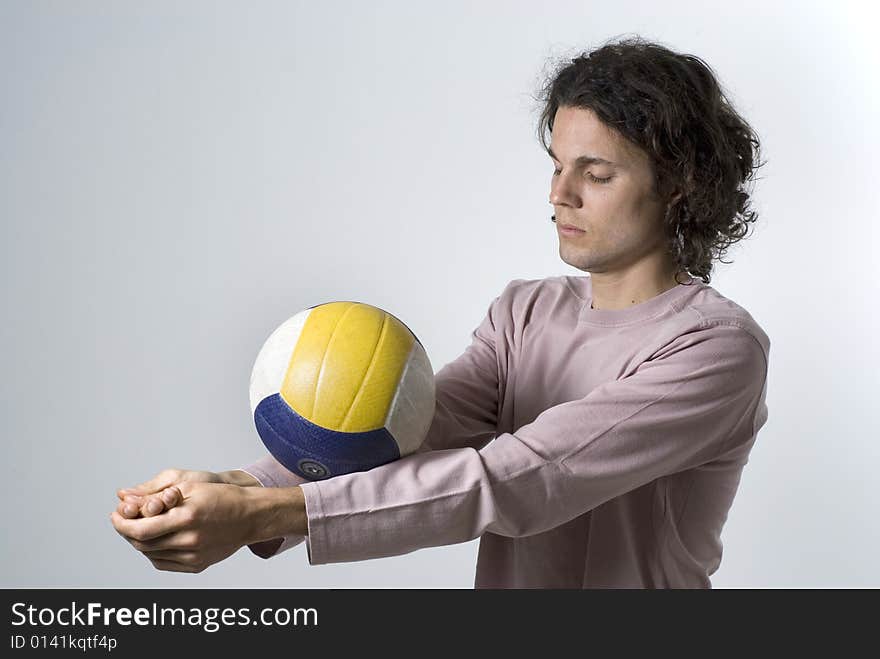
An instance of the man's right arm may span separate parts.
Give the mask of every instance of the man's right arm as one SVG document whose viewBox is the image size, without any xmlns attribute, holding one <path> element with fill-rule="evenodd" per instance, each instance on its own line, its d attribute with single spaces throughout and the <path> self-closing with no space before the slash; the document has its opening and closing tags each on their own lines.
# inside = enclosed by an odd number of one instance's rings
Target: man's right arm
<svg viewBox="0 0 880 659">
<path fill-rule="evenodd" d="M 471 343 L 460 356 L 440 369 L 435 375 L 436 403 L 433 421 L 418 452 L 456 448 L 469 447 L 479 450 L 497 435 L 500 401 L 506 378 L 506 360 L 500 360 L 498 354 L 500 339 L 497 329 L 501 320 L 498 316 L 500 295 L 493 300 L 487 313 L 477 328 L 471 332 Z"/>
</svg>

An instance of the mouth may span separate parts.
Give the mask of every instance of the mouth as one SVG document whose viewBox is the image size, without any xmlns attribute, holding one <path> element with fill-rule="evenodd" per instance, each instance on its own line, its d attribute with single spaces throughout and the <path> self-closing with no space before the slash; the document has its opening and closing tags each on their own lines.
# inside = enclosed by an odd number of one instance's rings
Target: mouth
<svg viewBox="0 0 880 659">
<path fill-rule="evenodd" d="M 566 234 L 576 234 L 585 233 L 584 230 L 578 228 L 572 225 L 564 224 L 557 224 L 557 227 L 560 232 Z"/>
</svg>

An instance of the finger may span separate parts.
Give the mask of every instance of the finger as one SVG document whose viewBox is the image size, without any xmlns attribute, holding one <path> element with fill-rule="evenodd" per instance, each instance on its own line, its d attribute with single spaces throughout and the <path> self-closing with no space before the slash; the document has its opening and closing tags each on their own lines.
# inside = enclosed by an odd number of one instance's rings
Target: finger
<svg viewBox="0 0 880 659">
<path fill-rule="evenodd" d="M 129 518 L 135 518 L 141 515 L 141 507 L 144 501 L 144 497 L 133 495 L 126 495 L 124 499 L 119 502 L 116 510 L 123 516 Z"/>
<path fill-rule="evenodd" d="M 129 519 L 121 515 L 115 510 L 111 513 L 110 520 L 117 532 L 125 537 L 141 541 L 147 541 L 172 532 L 184 530 L 190 521 L 187 514 L 179 512 L 185 509 L 177 507 L 171 510 L 167 514 L 146 518 Z"/>
<path fill-rule="evenodd" d="M 159 550 L 149 550 L 141 552 L 152 560 L 155 559 L 167 560 L 185 565 L 193 566 L 198 564 L 199 560 L 199 555 L 193 551 L 189 551 L 170 549 L 163 549 Z"/>
<path fill-rule="evenodd" d="M 125 488 L 121 488 L 117 490 L 117 496 L 121 501 L 132 496 L 136 496 L 135 491 L 141 491 L 138 489 L 142 486 L 134 486 L 136 487 Z"/>
<path fill-rule="evenodd" d="M 149 559 L 153 565 L 157 570 L 179 572 L 196 573 L 202 570 L 180 563 L 164 559 Z"/>
<path fill-rule="evenodd" d="M 165 505 L 166 510 L 174 507 L 183 502 L 183 495 L 177 486 L 171 486 L 163 491 L 160 496 Z"/>
<path fill-rule="evenodd" d="M 177 486 L 172 486 L 163 490 L 159 494 L 151 495 L 144 499 L 140 507 L 141 516 L 150 517 L 160 514 L 182 502 L 184 497 Z"/>
<path fill-rule="evenodd" d="M 140 516 L 140 505 L 129 502 L 123 501 L 118 504 L 116 511 L 122 516 L 126 518 L 135 518 Z"/>
<path fill-rule="evenodd" d="M 117 496 L 121 499 L 128 495 L 145 495 L 154 493 L 168 486 L 171 482 L 148 481 L 132 487 L 117 489 Z"/>
<path fill-rule="evenodd" d="M 158 492 L 173 484 L 178 476 L 178 470 L 164 470 L 152 479 L 144 482 L 132 488 L 124 488 L 119 490 L 117 494 L 122 498 L 127 494 L 138 494 L 142 495 L 151 494 Z"/>
<path fill-rule="evenodd" d="M 168 550 L 192 552 L 198 545 L 198 537 L 195 531 L 182 531 L 168 534 L 151 540 L 141 541 L 130 538 L 126 538 L 134 548 L 143 553 L 155 551 L 164 551 Z"/>
<path fill-rule="evenodd" d="M 153 495 L 146 497 L 140 508 L 141 515 L 144 517 L 153 517 L 162 513 L 165 511 L 165 504 L 162 497 L 159 495 Z"/>
</svg>

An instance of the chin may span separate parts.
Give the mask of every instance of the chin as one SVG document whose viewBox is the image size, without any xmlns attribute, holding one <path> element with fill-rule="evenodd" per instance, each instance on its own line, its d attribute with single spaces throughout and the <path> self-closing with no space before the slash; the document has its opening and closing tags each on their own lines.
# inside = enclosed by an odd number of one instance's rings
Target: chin
<svg viewBox="0 0 880 659">
<path fill-rule="evenodd" d="M 570 251 L 560 249 L 560 257 L 562 261 L 571 266 L 581 270 L 586 271 L 590 268 L 593 261 L 588 255 L 582 254 L 571 254 Z"/>
</svg>

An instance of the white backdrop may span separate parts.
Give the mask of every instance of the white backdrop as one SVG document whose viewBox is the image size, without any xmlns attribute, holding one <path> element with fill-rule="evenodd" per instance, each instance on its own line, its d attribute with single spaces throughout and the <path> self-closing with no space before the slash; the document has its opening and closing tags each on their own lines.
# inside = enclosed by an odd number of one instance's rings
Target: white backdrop
<svg viewBox="0 0 880 659">
<path fill-rule="evenodd" d="M 360 300 L 385 308 L 404 320 L 422 340 L 436 370 L 462 352 L 491 301 L 510 279 L 582 273 L 561 262 L 548 197 L 552 165 L 535 137 L 537 88 L 552 64 L 615 36 L 635 33 L 706 60 L 762 141 L 765 164 L 755 189 L 756 231 L 718 267 L 710 284 L 748 310 L 771 337 L 767 424 L 759 434 L 723 535 L 724 555 L 714 587 L 880 587 L 880 513 L 875 476 L 880 454 L 877 263 L 878 48 L 867 3 L 719 2 L 709 11 L 703 2 L 237 2 L 48 2 L 0 1 L 0 216 L 2 220 L 2 412 L 4 532 L 0 553 L 0 586 L 97 586 L 472 587 L 477 541 L 361 563 L 309 566 L 303 546 L 266 561 L 244 550 L 198 575 L 160 572 L 116 534 L 108 519 L 117 488 L 136 484 L 166 467 L 222 470 L 245 465 L 264 454 L 249 414 L 248 379 L 255 354 L 271 329 L 303 307 L 336 299 Z"/>
</svg>

